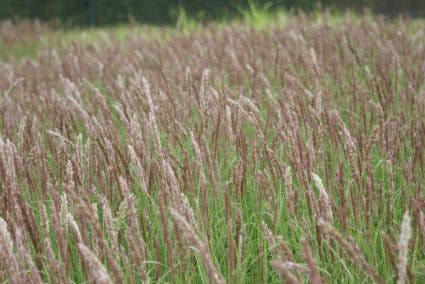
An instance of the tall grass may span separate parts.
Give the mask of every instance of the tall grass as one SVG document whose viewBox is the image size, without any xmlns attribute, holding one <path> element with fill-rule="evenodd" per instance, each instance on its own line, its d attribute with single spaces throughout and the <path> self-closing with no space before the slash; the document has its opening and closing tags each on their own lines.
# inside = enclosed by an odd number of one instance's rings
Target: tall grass
<svg viewBox="0 0 425 284">
<path fill-rule="evenodd" d="M 103 45 L 80 42 L 59 48 L 48 47 L 32 59 L 0 63 L 0 281 L 13 283 L 36 282 L 71 282 L 118 283 L 165 282 L 259 283 L 285 281 L 289 283 L 425 282 L 425 198 L 424 194 L 425 88 L 425 34 L 417 22 L 402 18 L 392 21 L 368 17 L 342 17 L 337 24 L 325 13 L 318 22 L 302 15 L 287 17 L 285 27 L 273 25 L 259 30 L 240 23 L 226 26 L 209 25 L 192 34 L 179 32 L 167 39 L 145 39 L 143 35 L 118 39 L 107 34 Z"/>
</svg>

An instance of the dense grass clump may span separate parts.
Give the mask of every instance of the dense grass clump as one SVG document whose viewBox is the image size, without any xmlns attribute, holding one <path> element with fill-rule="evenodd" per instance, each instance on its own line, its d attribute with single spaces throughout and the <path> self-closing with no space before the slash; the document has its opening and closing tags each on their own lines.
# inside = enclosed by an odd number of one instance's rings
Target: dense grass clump
<svg viewBox="0 0 425 284">
<path fill-rule="evenodd" d="M 242 23 L 208 26 L 147 39 L 142 34 L 120 38 L 104 33 L 98 42 L 83 41 L 58 47 L 48 44 L 31 59 L 20 58 L 0 65 L 0 281 L 12 283 L 53 282 L 135 283 L 146 282 L 199 283 L 259 283 L 274 282 L 399 283 L 425 282 L 425 180 L 424 176 L 425 122 L 425 37 L 422 22 L 401 19 L 390 21 L 369 17 L 348 17 L 330 18 L 324 14 L 312 21 L 305 16 L 286 16 L 284 27 L 268 22 L 258 28 Z M 13 39 L 13 27 L 3 33 Z"/>
</svg>

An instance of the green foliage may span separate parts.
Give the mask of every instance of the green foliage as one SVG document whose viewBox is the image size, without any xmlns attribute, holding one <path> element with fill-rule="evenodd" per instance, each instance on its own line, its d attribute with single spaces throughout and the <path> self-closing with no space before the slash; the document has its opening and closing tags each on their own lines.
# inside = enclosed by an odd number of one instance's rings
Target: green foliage
<svg viewBox="0 0 425 284">
<path fill-rule="evenodd" d="M 120 1 L 106 0 L 77 0 L 73 1 L 41 0 L 36 1 L 24 0 L 1 0 L 0 5 L 0 19 L 17 18 L 37 18 L 47 21 L 57 21 L 62 25 L 68 26 L 105 25 L 135 21 L 143 23 L 160 24 L 173 24 L 181 20 L 182 7 L 187 16 L 195 19 L 204 21 L 214 19 L 228 19 L 240 16 L 240 10 L 245 11 L 242 16 L 246 16 L 246 11 L 250 11 L 250 17 L 264 18 L 262 8 L 275 8 L 313 10 L 319 6 L 341 9 L 352 8 L 360 10 L 364 7 L 368 7 L 375 11 L 393 15 L 399 12 L 406 12 L 415 16 L 425 15 L 425 2 L 421 0 L 402 1 L 394 0 L 379 1 L 375 0 L 344 1 L 330 0 L 222 0 L 182 0 L 178 1 L 172 0 L 124 0 Z"/>
</svg>

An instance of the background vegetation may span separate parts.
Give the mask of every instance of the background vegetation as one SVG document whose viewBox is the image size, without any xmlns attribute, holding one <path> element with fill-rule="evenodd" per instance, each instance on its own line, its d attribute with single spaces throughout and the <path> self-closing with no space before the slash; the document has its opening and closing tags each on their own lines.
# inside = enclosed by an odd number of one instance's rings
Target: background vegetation
<svg viewBox="0 0 425 284">
<path fill-rule="evenodd" d="M 425 14 L 425 0 L 359 0 L 355 1 L 343 0 L 265 0 L 211 0 L 207 1 L 199 0 L 124 0 L 120 1 L 110 0 L 76 0 L 72 1 L 56 0 L 0 0 L 0 19 L 21 18 L 35 18 L 47 21 L 55 20 L 63 25 L 108 25 L 127 22 L 132 20 L 142 23 L 166 24 L 175 23 L 179 16 L 181 9 L 187 10 L 188 15 L 199 20 L 207 20 L 240 17 L 239 9 L 245 9 L 254 4 L 262 8 L 278 8 L 311 10 L 319 6 L 341 10 L 350 8 L 360 10 L 364 7 L 369 7 L 373 12 L 395 15 L 401 12 L 416 16 L 421 16 Z"/>
</svg>

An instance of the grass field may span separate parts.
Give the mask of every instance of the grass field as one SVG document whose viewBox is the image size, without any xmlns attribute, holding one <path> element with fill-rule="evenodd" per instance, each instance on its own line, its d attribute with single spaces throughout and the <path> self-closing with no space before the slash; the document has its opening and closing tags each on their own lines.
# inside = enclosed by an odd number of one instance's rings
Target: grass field
<svg viewBox="0 0 425 284">
<path fill-rule="evenodd" d="M 276 14 L 272 17 L 259 10 L 252 10 L 242 21 L 199 25 L 183 17 L 176 27 L 125 26 L 101 29 L 55 31 L 41 24 L 23 23 L 15 25 L 3 23 L 0 28 L 0 281 L 4 283 L 209 283 L 302 283 L 425 283 L 425 21 L 401 18 L 388 20 L 370 15 L 330 15 L 326 13 L 307 15 Z"/>
</svg>

